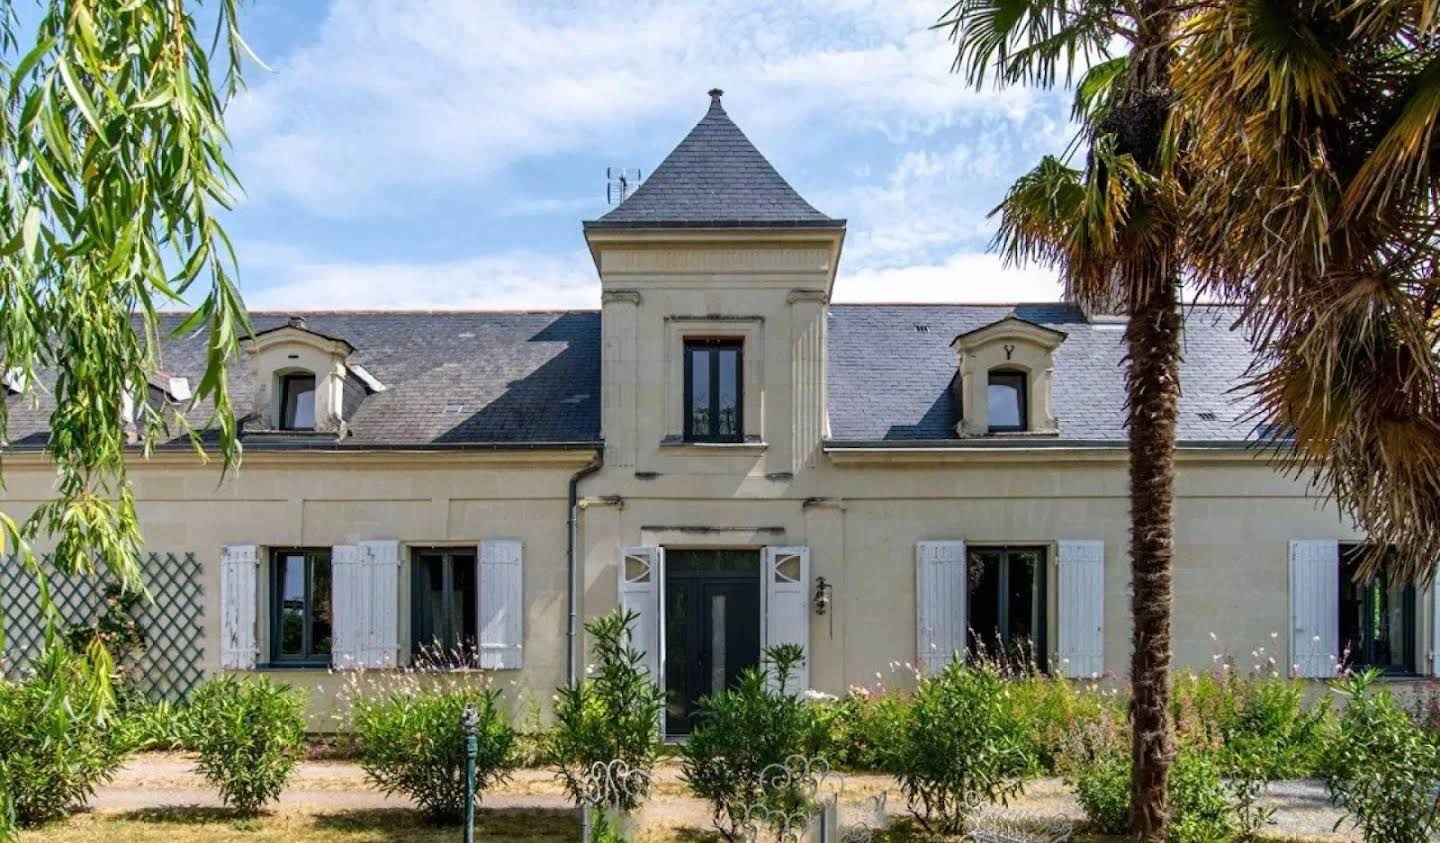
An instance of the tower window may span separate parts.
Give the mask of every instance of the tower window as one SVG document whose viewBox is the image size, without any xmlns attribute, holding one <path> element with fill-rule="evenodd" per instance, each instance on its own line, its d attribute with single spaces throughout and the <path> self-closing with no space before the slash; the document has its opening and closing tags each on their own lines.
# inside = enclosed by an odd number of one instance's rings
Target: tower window
<svg viewBox="0 0 1440 843">
<path fill-rule="evenodd" d="M 742 411 L 742 344 L 740 340 L 724 339 L 720 340 L 687 340 L 685 344 L 685 440 L 697 442 L 738 442 L 743 440 Z"/>
</svg>

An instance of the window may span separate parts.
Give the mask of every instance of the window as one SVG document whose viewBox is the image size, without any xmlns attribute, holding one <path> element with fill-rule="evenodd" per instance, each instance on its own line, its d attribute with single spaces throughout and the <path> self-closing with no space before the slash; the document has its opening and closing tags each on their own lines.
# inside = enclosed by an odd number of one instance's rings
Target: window
<svg viewBox="0 0 1440 843">
<path fill-rule="evenodd" d="M 685 408 L 684 437 L 687 442 L 738 442 L 743 440 L 742 401 L 742 344 L 737 339 L 689 340 L 685 342 Z"/>
<path fill-rule="evenodd" d="M 414 552 L 412 568 L 412 651 L 417 662 L 433 665 L 462 666 L 477 663 L 477 568 L 475 552 L 468 548 L 423 549 Z"/>
<path fill-rule="evenodd" d="M 307 431 L 315 429 L 315 376 L 311 374 L 290 374 L 281 377 L 281 411 L 280 428 L 284 430 Z"/>
<path fill-rule="evenodd" d="M 988 426 L 990 432 L 1004 432 L 1023 431 L 1027 429 L 1026 377 L 1024 373 L 1004 370 L 989 372 L 987 400 L 988 412 Z"/>
<path fill-rule="evenodd" d="M 1036 547 L 973 547 L 968 549 L 968 623 L 967 645 L 970 656 L 1005 660 L 1009 664 L 1019 667 L 1033 664 L 1043 670 L 1048 666 L 1046 639 L 1046 562 L 1044 549 Z"/>
<path fill-rule="evenodd" d="M 271 614 L 271 654 L 273 662 L 329 665 L 332 637 L 331 588 L 331 562 L 329 549 L 277 550 L 272 557 Z"/>
<path fill-rule="evenodd" d="M 1358 668 L 1376 668 L 1388 673 L 1408 674 L 1418 672 L 1415 658 L 1416 616 L 1416 593 L 1413 584 L 1393 581 L 1390 573 L 1391 566 L 1388 560 L 1370 581 L 1357 581 L 1360 563 L 1372 548 L 1365 545 L 1341 545 L 1339 596 L 1341 649 L 1347 666 Z"/>
</svg>

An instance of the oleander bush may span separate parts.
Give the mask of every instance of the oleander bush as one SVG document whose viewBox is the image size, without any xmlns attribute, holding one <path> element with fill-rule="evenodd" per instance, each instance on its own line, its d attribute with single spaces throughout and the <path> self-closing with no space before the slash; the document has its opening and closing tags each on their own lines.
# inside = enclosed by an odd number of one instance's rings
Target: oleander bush
<svg viewBox="0 0 1440 843">
<path fill-rule="evenodd" d="M 1394 699 L 1390 691 L 1373 689 L 1378 673 L 1368 672 L 1346 679 L 1335 689 L 1345 697 L 1345 705 L 1332 739 L 1327 767 L 1327 785 L 1335 804 L 1341 808 L 1352 827 L 1360 831 L 1366 843 L 1397 843 L 1432 839 L 1440 830 L 1440 748 L 1435 736 L 1418 726 Z"/>
<path fill-rule="evenodd" d="M 665 695 L 644 669 L 643 654 L 631 646 L 629 630 L 639 618 L 635 613 L 620 610 L 585 625 L 592 641 L 593 665 L 586 670 L 587 677 L 576 685 L 557 690 L 554 709 L 555 726 L 547 735 L 547 757 L 556 768 L 567 793 L 576 804 L 582 804 L 586 778 L 596 765 L 623 764 L 627 771 L 642 771 L 648 775 L 631 780 L 630 785 L 612 794 L 616 809 L 631 812 L 649 795 L 648 774 L 653 767 L 661 745 L 659 730 Z"/>
<path fill-rule="evenodd" d="M 301 690 L 260 677 L 223 674 L 205 683 L 193 696 L 188 716 L 188 745 L 197 755 L 197 770 L 218 790 L 223 803 L 243 813 L 254 813 L 279 797 L 305 747 L 305 702 Z"/>
<path fill-rule="evenodd" d="M 1026 727 L 1013 700 L 1013 690 L 1006 679 L 989 665 L 969 666 L 958 660 L 934 675 L 922 676 L 892 751 L 885 753 L 888 771 L 898 779 L 912 815 L 928 832 L 949 835 L 963 833 L 970 814 L 984 803 L 1004 803 L 1023 791 L 1024 782 L 1038 767 Z"/>
<path fill-rule="evenodd" d="M 477 799 L 488 788 L 507 779 L 517 762 L 517 737 L 501 705 L 501 691 L 488 685 L 478 686 L 456 683 L 437 689 L 424 689 L 417 683 L 409 683 L 387 692 L 359 693 L 349 700 L 352 725 L 359 746 L 358 761 L 372 785 L 387 794 L 402 793 L 412 799 L 434 822 L 455 822 L 463 817 L 466 802 L 465 783 L 466 739 L 461 720 L 467 706 L 475 707 L 477 752 L 476 761 Z"/>
<path fill-rule="evenodd" d="M 824 707 L 829 710 L 826 742 L 830 744 L 830 756 L 836 764 L 855 770 L 882 771 L 888 769 L 888 755 L 897 745 L 899 737 L 909 718 L 911 705 L 911 695 L 897 691 L 875 690 L 857 687 L 851 689 L 841 700 Z"/>
<path fill-rule="evenodd" d="M 681 750 L 682 778 L 694 795 L 711 803 L 713 825 L 728 841 L 737 839 L 748 806 L 761 806 L 768 810 L 787 811 L 804 808 L 806 797 L 801 787 L 774 787 L 773 775 L 765 772 L 773 765 L 783 765 L 798 758 L 814 759 L 827 749 L 821 728 L 817 727 L 817 709 L 794 684 L 795 667 L 805 656 L 798 645 L 780 645 L 766 649 L 760 666 L 746 670 L 736 686 L 700 701 L 694 730 Z"/>
<path fill-rule="evenodd" d="M 132 689 L 121 694 L 117 717 L 113 725 L 119 743 L 128 751 L 168 751 L 188 749 L 192 728 L 189 723 L 190 710 L 187 705 L 166 700 L 151 700 Z"/>
<path fill-rule="evenodd" d="M 39 659 L 34 676 L 20 683 L 0 679 L 0 837 L 4 837 L 6 827 L 26 827 L 57 819 L 84 803 L 93 793 L 95 788 L 109 779 L 123 760 L 124 748 L 111 729 L 110 688 L 106 679 L 96 677 L 81 655 L 58 642 Z"/>
</svg>

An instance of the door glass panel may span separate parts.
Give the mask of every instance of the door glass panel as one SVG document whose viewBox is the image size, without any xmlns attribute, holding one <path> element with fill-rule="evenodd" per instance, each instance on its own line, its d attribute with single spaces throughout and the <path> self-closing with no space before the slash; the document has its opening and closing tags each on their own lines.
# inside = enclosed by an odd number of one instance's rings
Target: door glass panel
<svg viewBox="0 0 1440 843">
<path fill-rule="evenodd" d="M 311 598 L 313 605 L 311 620 L 311 652 L 307 655 L 327 655 L 331 654 L 332 626 L 331 598 L 332 593 L 330 560 L 327 556 L 313 558 L 311 565 Z"/>
<path fill-rule="evenodd" d="M 760 565 L 760 552 L 753 549 L 683 549 L 667 548 L 666 553 L 667 575 L 679 575 L 704 572 L 738 574 L 758 574 Z"/>
<path fill-rule="evenodd" d="M 739 389 L 738 350 L 732 348 L 718 350 L 719 379 L 718 383 L 719 399 L 719 412 L 717 436 L 734 436 L 738 434 L 739 407 L 738 402 Z"/>
<path fill-rule="evenodd" d="M 1000 646 L 1000 571 L 1003 555 L 999 550 L 976 550 L 970 552 L 967 569 L 969 618 L 967 636 L 972 656 L 991 657 L 996 656 Z"/>
<path fill-rule="evenodd" d="M 282 556 L 279 584 L 281 590 L 280 651 L 282 655 L 304 656 L 304 630 L 306 610 L 305 595 L 305 558 L 302 554 Z"/>
<path fill-rule="evenodd" d="M 1038 553 L 1030 551 L 1014 551 L 1009 554 L 1008 611 L 1008 620 L 1005 631 L 1007 642 L 1006 654 L 1013 664 L 1028 664 L 1036 655 L 1034 645 L 1038 625 L 1036 616 L 1039 609 L 1037 594 Z"/>
<path fill-rule="evenodd" d="M 688 733 L 692 696 L 689 684 L 688 667 L 698 660 L 687 631 L 691 622 L 689 615 L 689 587 L 685 583 L 667 584 L 666 593 L 665 630 L 666 730 L 672 734 Z"/>
<path fill-rule="evenodd" d="M 710 694 L 718 694 L 726 688 L 727 647 L 726 642 L 726 594 L 713 594 L 711 600 L 711 659 Z"/>
<path fill-rule="evenodd" d="M 710 414 L 711 383 L 710 376 L 710 350 L 702 348 L 694 348 L 690 350 L 691 356 L 691 384 L 690 407 L 692 434 L 696 436 L 713 436 Z"/>
</svg>

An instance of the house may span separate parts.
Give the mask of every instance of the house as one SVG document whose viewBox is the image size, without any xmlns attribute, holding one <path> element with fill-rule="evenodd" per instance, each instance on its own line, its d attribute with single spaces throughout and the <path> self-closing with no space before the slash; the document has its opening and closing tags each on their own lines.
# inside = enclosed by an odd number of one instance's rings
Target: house
<svg viewBox="0 0 1440 843">
<path fill-rule="evenodd" d="M 315 688 L 317 717 L 334 697 L 332 666 L 400 667 L 427 655 L 487 669 L 539 701 L 585 669 L 583 622 L 622 606 L 639 615 L 634 640 L 669 693 L 668 732 L 686 733 L 697 698 L 729 682 L 769 644 L 795 642 L 807 649 L 800 684 L 836 694 L 853 685 L 914 681 L 896 662 L 934 670 L 968 648 L 1024 655 L 1073 677 L 1126 671 L 1129 655 L 1127 473 L 1124 423 L 1123 320 L 1064 304 L 831 305 L 846 225 L 807 204 L 728 118 L 716 90 L 703 120 L 626 200 L 582 229 L 602 285 L 599 311 L 257 313 L 231 388 L 243 419 L 244 469 L 223 480 L 180 442 L 160 443 L 131 473 L 164 609 L 151 633 L 168 637 L 153 672 L 263 671 Z M 1210 666 L 1217 640 L 1247 661 L 1255 647 L 1297 676 L 1327 676 L 1338 653 L 1406 677 L 1440 672 L 1435 591 L 1385 581 L 1357 587 L 1349 576 L 1363 538 L 1301 480 L 1273 469 L 1262 447 L 1284 442 L 1252 425 L 1232 391 L 1252 358 L 1225 308 L 1187 307 L 1177 498 L 1174 655 L 1181 665 Z M 48 406 L 31 409 L 13 396 L 3 507 L 19 517 L 50 493 L 53 474 L 44 455 Z M 144 401 L 181 402 L 203 361 L 203 337 L 171 342 Z M 14 574 L 0 585 L 0 611 L 24 615 Z"/>
</svg>

